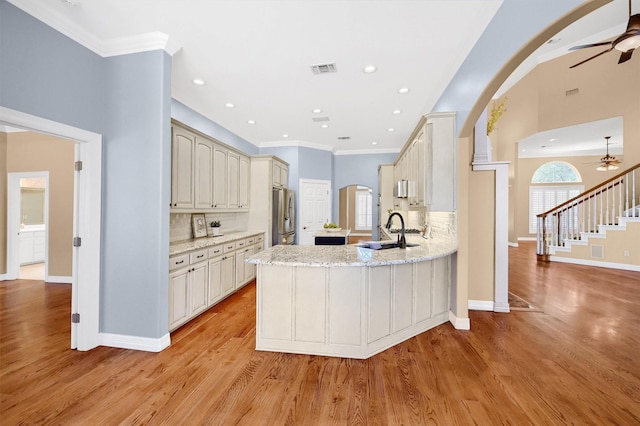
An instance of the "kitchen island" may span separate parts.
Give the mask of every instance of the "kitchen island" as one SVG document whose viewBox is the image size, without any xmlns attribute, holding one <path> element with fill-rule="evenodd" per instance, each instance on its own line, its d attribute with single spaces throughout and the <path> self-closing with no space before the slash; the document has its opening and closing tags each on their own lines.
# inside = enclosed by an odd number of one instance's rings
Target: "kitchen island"
<svg viewBox="0 0 640 426">
<path fill-rule="evenodd" d="M 247 262 L 257 264 L 257 281 L 256 350 L 321 355 L 364 359 L 449 320 L 452 257 L 456 251 L 456 238 L 443 237 L 426 240 L 421 237 L 409 237 L 408 242 L 419 242 L 418 246 L 399 249 L 371 250 L 354 245 L 338 246 L 275 246 L 250 257 Z"/>
</svg>

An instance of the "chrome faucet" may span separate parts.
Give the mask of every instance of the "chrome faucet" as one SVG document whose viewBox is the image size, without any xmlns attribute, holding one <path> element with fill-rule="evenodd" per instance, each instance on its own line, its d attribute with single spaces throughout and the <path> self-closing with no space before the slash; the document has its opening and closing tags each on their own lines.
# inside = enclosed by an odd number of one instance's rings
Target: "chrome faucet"
<svg viewBox="0 0 640 426">
<path fill-rule="evenodd" d="M 397 215 L 400 218 L 401 222 L 401 234 L 398 238 L 397 242 L 398 244 L 398 248 L 405 249 L 406 249 L 407 245 L 406 246 L 405 231 L 405 225 L 404 220 L 401 214 L 397 212 L 393 212 L 389 217 L 385 227 L 388 229 L 391 227 L 392 223 L 392 218 Z"/>
</svg>

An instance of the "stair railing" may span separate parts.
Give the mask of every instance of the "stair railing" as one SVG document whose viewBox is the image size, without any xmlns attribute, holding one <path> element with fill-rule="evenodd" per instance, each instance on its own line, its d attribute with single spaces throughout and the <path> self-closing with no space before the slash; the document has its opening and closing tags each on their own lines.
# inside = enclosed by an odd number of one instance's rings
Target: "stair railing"
<svg viewBox="0 0 640 426">
<path fill-rule="evenodd" d="M 618 217 L 640 217 L 640 163 L 627 170 L 545 212 L 537 215 L 537 255 L 542 260 L 549 261 L 549 246 L 564 246 L 566 240 L 580 240 L 583 232 L 598 233 L 600 225 L 618 225 Z"/>
</svg>

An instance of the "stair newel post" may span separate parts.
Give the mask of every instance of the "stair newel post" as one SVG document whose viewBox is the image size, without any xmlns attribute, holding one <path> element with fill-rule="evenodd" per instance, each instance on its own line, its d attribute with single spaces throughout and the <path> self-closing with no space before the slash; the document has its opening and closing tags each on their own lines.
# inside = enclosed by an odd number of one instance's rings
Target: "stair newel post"
<svg viewBox="0 0 640 426">
<path fill-rule="evenodd" d="M 620 217 L 624 215 L 623 204 L 623 194 L 622 190 L 623 188 L 624 180 L 622 177 L 618 179 L 619 192 L 618 201 L 618 209 L 619 215 L 618 213 L 617 217 Z"/>
<path fill-rule="evenodd" d="M 632 176 L 632 195 L 633 193 L 632 200 L 632 210 L 635 218 L 636 216 L 636 178 L 635 180 L 636 175 L 636 171 L 634 168 Z M 640 212 L 638 212 L 639 217 L 640 216 Z"/>
</svg>

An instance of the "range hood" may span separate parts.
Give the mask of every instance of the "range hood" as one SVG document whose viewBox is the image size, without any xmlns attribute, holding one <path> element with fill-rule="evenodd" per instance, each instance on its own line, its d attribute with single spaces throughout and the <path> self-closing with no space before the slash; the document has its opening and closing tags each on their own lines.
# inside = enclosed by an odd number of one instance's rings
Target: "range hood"
<svg viewBox="0 0 640 426">
<path fill-rule="evenodd" d="M 407 198 L 408 196 L 408 181 L 406 180 L 400 180 L 394 185 L 393 194 L 394 198 Z"/>
</svg>

